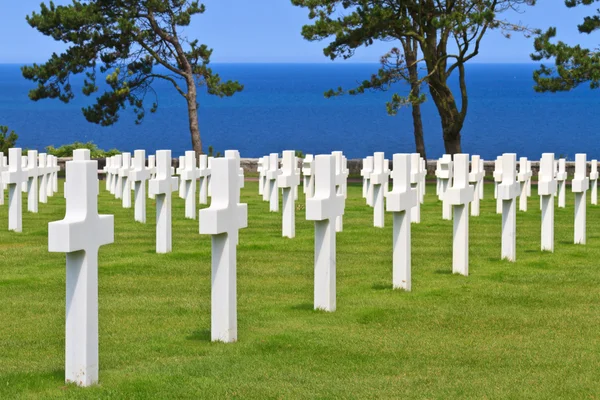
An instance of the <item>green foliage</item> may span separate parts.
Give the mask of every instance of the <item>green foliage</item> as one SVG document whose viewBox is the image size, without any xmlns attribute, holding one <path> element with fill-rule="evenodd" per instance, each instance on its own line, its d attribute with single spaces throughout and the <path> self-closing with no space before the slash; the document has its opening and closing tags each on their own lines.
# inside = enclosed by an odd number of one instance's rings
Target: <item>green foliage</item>
<svg viewBox="0 0 600 400">
<path fill-rule="evenodd" d="M 303 152 L 299 150 L 296 150 L 295 152 L 295 156 L 302 159 L 306 157 L 305 156 Z"/>
<path fill-rule="evenodd" d="M 88 121 L 105 126 L 111 125 L 118 121 L 120 112 L 127 107 L 131 107 L 137 116 L 137 123 L 141 123 L 146 111 L 147 95 L 152 95 L 149 112 L 155 112 L 158 106 L 158 100 L 152 86 L 156 79 L 168 81 L 196 110 L 196 86 L 205 86 L 208 93 L 219 97 L 230 96 L 244 89 L 237 81 L 223 81 L 209 66 L 212 50 L 195 40 L 188 40 L 182 30 L 189 25 L 192 17 L 205 12 L 205 6 L 197 1 L 177 0 L 74 0 L 70 5 L 41 4 L 40 11 L 27 16 L 27 22 L 41 33 L 69 46 L 60 56 L 54 53 L 46 63 L 22 67 L 23 77 L 38 83 L 37 87 L 29 92 L 29 97 L 34 101 L 50 98 L 68 102 L 75 97 L 70 81 L 73 75 L 86 74 L 82 94 L 89 97 L 99 91 L 98 82 L 99 76 L 104 77 L 109 88 L 96 98 L 96 103 L 83 109 L 83 114 Z"/>
<path fill-rule="evenodd" d="M 220 152 L 214 152 L 213 146 L 208 146 L 208 149 L 207 156 L 211 157 L 220 158 L 218 157 L 223 157 L 223 154 Z"/>
<path fill-rule="evenodd" d="M 84 142 L 75 142 L 71 144 L 62 145 L 56 149 L 54 146 L 50 146 L 46 147 L 46 152 L 57 157 L 73 157 L 73 151 L 77 149 L 89 149 L 91 154 L 91 158 L 103 158 L 112 156 L 121 153 L 118 149 L 113 149 L 106 151 L 99 149 L 97 145 L 92 142 L 82 143 Z"/>
<path fill-rule="evenodd" d="M 11 130 L 9 134 L 9 128 L 6 126 L 0 126 L 0 152 L 7 153 L 9 148 L 15 147 L 18 136 L 15 132 Z"/>
<path fill-rule="evenodd" d="M 552 40 L 557 34 L 556 28 L 552 27 L 537 37 L 534 42 L 535 52 L 531 56 L 534 61 L 554 59 L 554 68 L 542 64 L 540 68 L 533 73 L 536 84 L 533 88 L 538 92 L 549 92 L 568 91 L 584 83 L 589 83 L 590 88 L 597 89 L 600 85 L 600 54 L 597 49 L 592 50 L 584 48 L 579 45 L 571 46 L 561 41 L 553 44 Z M 579 32 L 589 34 L 600 28 L 600 10 L 596 10 L 596 15 L 585 17 L 582 24 L 578 25 Z M 565 0 L 565 5 L 570 8 L 580 5 L 590 5 L 599 1 L 597 0 Z"/>
</svg>

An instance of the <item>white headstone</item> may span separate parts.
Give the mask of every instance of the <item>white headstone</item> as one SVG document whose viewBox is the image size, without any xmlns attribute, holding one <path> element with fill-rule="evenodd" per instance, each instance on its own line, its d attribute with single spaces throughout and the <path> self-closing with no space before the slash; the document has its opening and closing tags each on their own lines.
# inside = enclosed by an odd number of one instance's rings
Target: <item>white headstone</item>
<svg viewBox="0 0 600 400">
<path fill-rule="evenodd" d="M 47 164 L 47 153 L 39 153 L 38 156 L 38 173 L 39 179 L 38 183 L 39 189 L 39 197 L 38 199 L 39 203 L 47 204 L 48 200 L 47 188 L 48 186 L 47 182 L 48 178 L 47 169 L 48 169 Z"/>
<path fill-rule="evenodd" d="M 211 175 L 208 175 L 208 180 L 207 185 L 208 191 L 207 189 L 208 195 L 210 198 L 212 195 L 212 179 Z M 212 167 L 212 163 L 214 159 L 214 157 L 210 156 L 207 159 L 208 170 L 210 171 Z"/>
<path fill-rule="evenodd" d="M 502 214 L 502 201 L 498 195 L 498 185 L 502 182 L 503 178 L 502 170 L 503 166 L 503 156 L 498 156 L 495 161 L 495 166 L 493 174 L 494 182 L 494 197 L 497 201 L 496 202 L 496 214 Z"/>
<path fill-rule="evenodd" d="M 8 229 L 17 232 L 22 232 L 22 184 L 28 180 L 28 173 L 22 169 L 22 162 L 21 158 L 22 150 L 21 148 L 9 148 L 9 163 L 8 170 L 5 170 L 2 174 L 2 179 L 4 183 L 8 188 L 9 194 L 9 216 Z"/>
<path fill-rule="evenodd" d="M 5 184 L 2 177 L 3 172 L 8 170 L 8 166 L 7 157 L 3 155 L 5 154 L 2 152 L 0 152 L 0 205 L 4 205 L 5 199 L 4 201 L 5 193 Z"/>
<path fill-rule="evenodd" d="M 479 192 L 479 196 L 480 200 L 483 200 L 484 198 L 484 179 L 486 175 L 485 166 L 484 160 L 482 159 L 479 160 L 480 165 L 480 169 L 483 173 L 482 182 L 480 186 Z"/>
<path fill-rule="evenodd" d="M 53 193 L 59 192 L 58 191 L 58 172 L 60 171 L 60 167 L 58 165 L 58 159 L 55 155 L 52 158 L 52 189 Z"/>
<path fill-rule="evenodd" d="M 445 201 L 452 205 L 454 217 L 453 238 L 453 273 L 457 273 L 466 276 L 469 274 L 469 203 L 474 199 L 475 186 L 469 185 L 469 154 L 455 154 L 453 162 L 453 186 L 446 191 L 445 196 Z"/>
<path fill-rule="evenodd" d="M 103 169 L 103 170 L 105 174 L 105 189 L 106 191 L 110 191 L 110 189 L 112 178 L 110 171 L 110 166 L 112 161 L 112 157 L 106 157 L 105 160 L 105 165 Z"/>
<path fill-rule="evenodd" d="M 369 173 L 369 177 L 366 196 L 366 204 L 369 206 L 373 207 L 375 202 L 372 182 L 370 180 L 370 176 L 373 171 L 374 167 L 374 156 L 369 156 L 367 157 L 366 158 L 366 165 L 368 169 Z"/>
<path fill-rule="evenodd" d="M 362 161 L 362 168 L 360 173 L 363 178 L 362 197 L 366 199 L 367 198 L 369 183 L 370 185 L 370 175 L 373 170 L 373 158 L 366 157 Z"/>
<path fill-rule="evenodd" d="M 183 167 L 180 167 L 179 172 L 181 181 L 179 185 L 186 186 L 183 192 L 185 200 L 185 218 L 196 220 L 196 185 L 199 175 L 197 167 L 196 154 L 194 150 L 185 152 Z"/>
<path fill-rule="evenodd" d="M 511 153 L 502 155 L 502 181 L 498 186 L 498 200 L 502 202 L 502 235 L 501 258 L 510 261 L 516 261 L 516 199 L 520 191 L 520 186 L 516 179 L 516 154 Z"/>
<path fill-rule="evenodd" d="M 146 157 L 145 150 L 135 150 L 133 164 L 133 168 L 130 173 L 130 179 L 134 186 L 134 193 L 135 221 L 145 223 L 146 221 L 146 181 L 150 179 L 150 169 L 146 167 Z"/>
<path fill-rule="evenodd" d="M 38 195 L 39 197 L 38 184 L 39 175 L 38 166 L 38 152 L 35 150 L 28 150 L 28 182 L 27 180 L 28 187 L 28 212 L 38 213 Z"/>
<path fill-rule="evenodd" d="M 282 220 L 282 237 L 295 238 L 295 205 L 293 193 L 293 189 L 299 185 L 300 181 L 299 176 L 297 173 L 295 151 L 292 150 L 283 152 L 282 167 L 282 174 L 278 176 L 278 185 L 282 190 L 283 211 Z"/>
<path fill-rule="evenodd" d="M 580 154 L 576 154 L 575 163 L 575 174 L 572 183 L 572 190 L 575 195 L 575 215 L 574 238 L 574 244 L 586 244 L 586 193 L 589 188 L 589 179 L 587 176 L 587 167 L 586 154 Z"/>
<path fill-rule="evenodd" d="M 269 157 L 269 168 L 267 172 L 267 178 L 268 182 L 269 194 L 270 212 L 279 212 L 279 200 L 277 178 L 280 173 L 279 166 L 278 153 L 271 153 Z"/>
<path fill-rule="evenodd" d="M 172 249 L 172 212 L 171 208 L 172 196 L 172 192 L 177 191 L 178 183 L 178 178 L 172 176 L 171 161 L 171 150 L 160 150 L 156 152 L 157 172 L 156 177 L 149 182 L 149 191 L 155 196 L 156 202 L 156 253 L 169 253 Z"/>
<path fill-rule="evenodd" d="M 46 183 L 47 181 L 47 196 L 51 198 L 54 194 L 53 176 L 54 172 L 54 160 L 53 162 L 54 156 L 52 155 L 48 155 L 47 158 L 47 169 L 46 167 L 47 178 Z"/>
<path fill-rule="evenodd" d="M 411 210 L 418 202 L 416 189 L 411 188 L 411 162 L 409 154 L 393 154 L 393 169 L 392 173 L 393 183 L 392 191 L 386 193 L 386 210 L 393 213 L 393 288 L 411 291 Z"/>
<path fill-rule="evenodd" d="M 122 154 L 122 164 L 119 170 L 119 184 L 121 188 L 120 192 L 122 199 L 122 208 L 131 208 L 131 186 L 129 176 L 131 169 L 131 153 L 126 152 Z"/>
<path fill-rule="evenodd" d="M 28 174 L 28 157 L 22 155 L 21 158 L 21 169 Z M 26 180 L 21 184 L 22 192 L 27 193 L 28 187 L 28 180 Z"/>
<path fill-rule="evenodd" d="M 307 154 L 303 161 L 302 168 L 302 172 L 304 179 L 303 191 L 308 199 L 314 195 L 314 176 L 313 172 L 314 166 L 314 154 Z"/>
<path fill-rule="evenodd" d="M 315 178 L 315 193 L 313 197 L 306 199 L 306 219 L 315 221 L 315 257 L 314 308 L 331 312 L 336 310 L 336 234 L 334 224 L 335 219 L 344 213 L 345 201 L 344 196 L 337 193 L 335 186 L 335 158 L 331 155 L 316 155 L 315 160 L 315 167 L 313 171 Z"/>
<path fill-rule="evenodd" d="M 235 159 L 225 157 L 216 159 L 212 163 L 212 175 L 219 184 L 215 185 L 210 207 L 200 210 L 200 234 L 212 234 L 211 332 L 211 341 L 233 342 L 237 341 L 236 268 L 236 247 L 239 229 L 247 227 L 247 204 L 239 204 L 240 193 L 239 172 Z"/>
<path fill-rule="evenodd" d="M 563 157 L 558 160 L 558 171 L 556 175 L 556 180 L 558 184 L 558 208 L 566 208 L 566 182 L 567 178 L 566 165 L 566 161 Z"/>
<path fill-rule="evenodd" d="M 527 211 L 528 194 L 529 183 L 531 179 L 532 173 L 530 168 L 530 164 L 526 157 L 521 157 L 519 163 L 519 167 L 518 180 L 520 183 L 521 188 L 519 206 L 520 211 Z"/>
<path fill-rule="evenodd" d="M 64 220 L 48 223 L 48 244 L 50 252 L 66 252 L 66 295 L 65 380 L 81 386 L 89 386 L 98 382 L 99 359 L 98 354 L 98 253 L 100 246 L 114 242 L 114 217 L 110 215 L 99 215 L 97 206 L 99 190 L 97 161 L 90 161 L 90 150 L 79 149 L 74 151 L 73 161 L 66 163 L 66 179 L 70 182 L 67 186 L 66 214 Z"/>
<path fill-rule="evenodd" d="M 370 183 L 373 187 L 374 226 L 382 228 L 384 227 L 385 219 L 384 211 L 385 211 L 384 199 L 389 180 L 389 174 L 385 170 L 385 156 L 383 152 L 375 152 L 373 158 L 373 171 L 370 176 Z"/>
<path fill-rule="evenodd" d="M 542 207 L 541 236 L 541 247 L 542 251 L 554 251 L 554 198 L 557 187 L 554 177 L 554 153 L 544 153 L 540 161 L 538 188 L 538 193 L 541 199 Z"/>
<path fill-rule="evenodd" d="M 149 180 L 154 179 L 156 175 L 156 160 L 155 155 L 149 155 L 148 158 L 148 170 L 150 175 L 149 176 Z M 148 190 L 148 198 L 153 199 L 155 198 L 155 195 L 153 194 Z"/>
<path fill-rule="evenodd" d="M 439 158 L 439 171 L 436 171 L 436 175 L 440 182 L 439 192 L 438 196 L 439 200 L 443 202 L 442 209 L 443 207 L 442 218 L 445 220 L 452 220 L 452 205 L 446 201 L 444 196 L 446 192 L 452 185 L 452 181 L 453 165 L 452 156 L 448 154 L 444 154 L 440 160 Z"/>
<path fill-rule="evenodd" d="M 268 202 L 270 198 L 270 182 L 267 177 L 267 174 L 269 170 L 269 165 L 270 157 L 268 156 L 264 156 L 262 157 L 263 163 L 263 167 L 264 171 L 263 178 L 263 192 L 262 197 L 263 201 L 267 201 Z"/>
<path fill-rule="evenodd" d="M 238 179 L 240 188 L 244 188 L 245 185 L 244 172 L 243 168 L 241 166 L 241 159 L 240 154 L 238 150 L 226 150 L 223 155 L 227 158 L 231 158 L 235 160 L 236 160 L 236 167 L 238 171 Z"/>
<path fill-rule="evenodd" d="M 346 160 L 341 151 L 335 151 L 331 153 L 335 157 L 336 189 L 338 194 L 342 194 L 346 199 L 347 185 L 347 169 L 345 166 Z M 339 216 L 336 220 L 336 232 L 343 232 L 343 216 Z"/>
<path fill-rule="evenodd" d="M 479 155 L 473 155 L 471 158 L 471 171 L 469 174 L 469 183 L 474 183 L 474 196 L 473 201 L 471 205 L 471 216 L 480 216 L 480 198 L 482 186 L 483 186 L 484 170 L 483 171 L 481 160 Z"/>
<path fill-rule="evenodd" d="M 122 168 L 123 154 L 120 154 L 115 156 L 115 166 L 114 164 L 115 171 L 115 175 L 113 179 L 114 191 L 114 195 L 116 199 L 122 199 L 122 188 L 120 172 Z"/>
<path fill-rule="evenodd" d="M 198 171 L 199 175 L 199 204 L 208 204 L 208 181 L 210 177 L 211 172 L 208 166 L 208 158 L 206 154 L 201 154 L 199 158 L 199 167 Z"/>
<path fill-rule="evenodd" d="M 179 196 L 182 200 L 186 198 L 185 192 L 187 186 L 183 183 L 182 174 L 185 169 L 186 158 L 185 155 L 183 156 L 179 156 L 179 162 L 178 167 L 176 170 L 176 174 L 179 175 L 180 184 L 179 187 Z"/>
<path fill-rule="evenodd" d="M 597 205 L 598 203 L 598 197 L 597 182 L 599 174 L 598 171 L 598 163 L 595 159 L 591 161 L 591 170 L 589 180 L 590 178 L 591 194 L 591 204 L 593 205 Z"/>
<path fill-rule="evenodd" d="M 426 161 L 422 158 L 424 157 L 420 157 L 420 174 L 421 172 L 420 179 L 420 186 L 421 184 L 420 193 L 420 201 L 423 205 L 426 192 L 426 178 L 427 172 Z"/>
<path fill-rule="evenodd" d="M 259 157 L 257 164 L 257 171 L 259 175 L 258 184 L 259 195 L 261 196 L 263 195 L 264 183 L 264 179 L 266 171 L 264 167 L 264 161 L 263 157 Z"/>
<path fill-rule="evenodd" d="M 411 153 L 411 184 L 413 188 L 417 189 L 417 195 L 420 200 L 420 194 L 419 190 L 420 188 L 419 183 L 421 179 L 422 172 L 419 170 L 421 169 L 420 156 L 418 153 Z M 412 208 L 411 213 L 411 223 L 420 223 L 420 201 L 417 201 L 417 204 Z"/>
</svg>

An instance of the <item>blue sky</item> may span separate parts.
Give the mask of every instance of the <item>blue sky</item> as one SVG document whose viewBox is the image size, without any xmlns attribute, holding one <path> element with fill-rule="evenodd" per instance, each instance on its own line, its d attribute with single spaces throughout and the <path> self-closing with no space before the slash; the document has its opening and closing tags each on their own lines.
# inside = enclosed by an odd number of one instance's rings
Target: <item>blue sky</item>
<svg viewBox="0 0 600 400">
<path fill-rule="evenodd" d="M 308 22 L 306 10 L 292 6 L 288 0 L 204 0 L 208 10 L 204 15 L 197 17 L 186 31 L 189 37 L 194 37 L 214 48 L 213 62 L 270 62 L 293 63 L 303 62 L 314 63 L 330 62 L 322 54 L 323 43 L 309 43 L 300 36 L 301 26 Z M 54 52 L 59 52 L 64 48 L 62 44 L 40 34 L 26 23 L 25 16 L 35 10 L 39 10 L 40 0 L 2 0 L 0 6 L 0 63 L 20 63 L 43 62 Z M 595 12 L 596 6 L 567 9 L 562 0 L 538 0 L 536 7 L 525 7 L 523 13 L 510 12 L 505 14 L 506 19 L 536 28 L 557 27 L 561 39 L 569 43 L 578 43 L 595 48 L 600 41 L 600 35 L 582 35 L 577 32 L 576 26 L 586 14 Z M 492 32 L 484 40 L 480 54 L 474 61 L 481 63 L 517 63 L 530 62 L 529 55 L 532 50 L 532 40 L 515 33 L 512 39 L 507 39 L 497 32 Z M 388 43 L 379 43 L 365 49 L 360 49 L 350 62 L 374 62 L 394 44 Z M 56 0 L 54 4 L 69 4 L 69 0 Z"/>
</svg>

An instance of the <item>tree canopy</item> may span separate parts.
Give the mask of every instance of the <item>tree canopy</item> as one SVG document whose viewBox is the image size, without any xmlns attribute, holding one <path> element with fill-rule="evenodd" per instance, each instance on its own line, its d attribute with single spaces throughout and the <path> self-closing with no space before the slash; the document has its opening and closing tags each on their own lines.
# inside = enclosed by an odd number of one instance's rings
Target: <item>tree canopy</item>
<svg viewBox="0 0 600 400">
<path fill-rule="evenodd" d="M 382 57 L 382 67 L 368 79 L 349 91 L 350 94 L 362 93 L 366 90 L 388 90 L 394 83 L 410 80 L 406 68 L 416 64 L 424 67 L 424 73 L 417 80 L 417 85 L 412 84 L 408 95 L 394 93 L 387 105 L 389 113 L 394 113 L 403 105 L 421 103 L 424 99 L 424 95 L 415 91 L 421 84 L 426 84 L 440 116 L 446 151 L 451 154 L 461 152 L 461 132 L 468 108 L 469 101 L 466 80 L 465 64 L 478 55 L 482 40 L 487 32 L 497 28 L 510 37 L 511 32 L 530 32 L 529 28 L 498 18 L 503 12 L 518 9 L 521 5 L 534 5 L 536 0 L 303 0 L 291 0 L 293 4 L 307 8 L 312 24 L 303 26 L 302 35 L 309 41 L 329 40 L 329 44 L 324 48 L 324 54 L 333 60 L 339 58 L 346 59 L 353 56 L 357 48 L 371 45 L 376 41 L 404 42 L 411 41 L 418 45 L 418 59 L 407 62 L 404 51 L 395 46 Z M 458 74 L 460 106 L 449 86 L 448 80 L 455 70 Z M 341 92 L 341 88 L 327 94 L 332 95 Z"/>
<path fill-rule="evenodd" d="M 28 23 L 43 34 L 69 45 L 61 55 L 54 53 L 46 63 L 22 67 L 23 77 L 38 83 L 37 87 L 30 91 L 29 97 L 34 100 L 50 98 L 68 102 L 74 98 L 71 76 L 81 74 L 85 75 L 82 94 L 89 96 L 99 92 L 98 79 L 105 79 L 107 86 L 91 106 L 83 108 L 83 114 L 88 121 L 105 126 L 118 122 L 120 112 L 127 107 L 131 107 L 137 116 L 137 124 L 145 117 L 147 101 L 151 103 L 148 111 L 155 112 L 158 106 L 158 98 L 152 84 L 158 79 L 170 82 L 174 89 L 187 101 L 192 144 L 197 152 L 202 151 L 198 123 L 196 86 L 205 86 L 209 94 L 221 97 L 230 96 L 242 90 L 243 86 L 236 81 L 223 81 L 209 66 L 212 50 L 208 46 L 186 36 L 183 29 L 189 25 L 193 16 L 205 13 L 205 6 L 197 1 L 181 0 L 72 0 L 71 5 L 57 6 L 51 1 L 48 6 L 42 2 L 39 12 L 34 12 L 26 18 Z"/>
<path fill-rule="evenodd" d="M 9 128 L 6 126 L 0 126 L 0 152 L 7 154 L 9 148 L 15 147 L 18 137 L 18 135 L 11 129 L 9 133 Z"/>
<path fill-rule="evenodd" d="M 534 72 L 535 90 L 539 92 L 548 92 L 567 91 L 587 82 L 593 90 L 600 86 L 600 54 L 597 49 L 591 50 L 577 45 L 571 46 L 561 41 L 553 43 L 552 39 L 558 35 L 555 27 L 551 27 L 537 37 L 534 43 L 535 53 L 532 54 L 532 60 L 539 61 L 553 59 L 554 67 L 542 64 L 540 68 Z M 596 14 L 586 17 L 578 27 L 580 33 L 590 34 L 600 29 L 600 10 L 595 10 Z M 565 0 L 565 5 L 570 8 L 582 5 L 592 5 L 599 0 Z"/>
</svg>

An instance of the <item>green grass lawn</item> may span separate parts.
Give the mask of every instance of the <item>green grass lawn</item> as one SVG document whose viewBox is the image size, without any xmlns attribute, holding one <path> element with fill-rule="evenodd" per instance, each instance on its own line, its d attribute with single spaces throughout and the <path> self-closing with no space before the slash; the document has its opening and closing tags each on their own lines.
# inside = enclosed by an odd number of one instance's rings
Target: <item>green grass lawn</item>
<svg viewBox="0 0 600 400">
<path fill-rule="evenodd" d="M 392 236 L 391 215 L 387 215 L 384 230 L 372 227 L 372 210 L 364 204 L 359 184 L 350 185 L 343 231 L 337 235 L 337 312 L 313 311 L 313 223 L 305 220 L 302 193 L 296 212 L 296 239 L 281 238 L 281 214 L 268 212 L 268 203 L 260 201 L 256 182 L 247 182 L 241 196 L 249 211 L 248 228 L 241 231 L 238 252 L 238 343 L 210 343 L 210 237 L 198 235 L 198 222 L 184 219 L 184 202 L 174 194 L 173 254 L 155 255 L 154 202 L 148 200 L 148 224 L 134 223 L 133 209 L 125 209 L 101 186 L 99 212 L 115 215 L 115 243 L 101 248 L 99 274 L 100 384 L 87 389 L 64 384 L 65 255 L 47 252 L 47 223 L 64 217 L 64 200 L 61 192 L 40 207 L 40 214 L 24 213 L 22 235 L 7 231 L 7 205 L 0 207 L 0 399 L 27 398 L 257 398 L 424 398 L 429 399 L 480 398 L 596 398 L 600 396 L 600 207 L 588 206 L 588 245 L 573 245 L 573 194 L 568 193 L 567 209 L 556 209 L 555 254 L 540 252 L 540 216 L 538 196 L 530 198 L 528 212 L 517 214 L 517 263 L 500 260 L 501 217 L 495 214 L 492 184 L 487 186 L 480 217 L 470 219 L 470 277 L 451 274 L 452 222 L 441 220 L 441 207 L 430 184 L 422 212 L 422 224 L 412 225 L 413 292 L 391 290 Z"/>
</svg>

